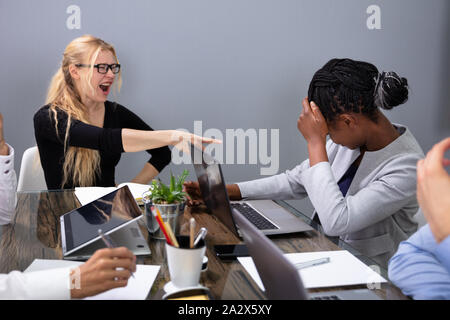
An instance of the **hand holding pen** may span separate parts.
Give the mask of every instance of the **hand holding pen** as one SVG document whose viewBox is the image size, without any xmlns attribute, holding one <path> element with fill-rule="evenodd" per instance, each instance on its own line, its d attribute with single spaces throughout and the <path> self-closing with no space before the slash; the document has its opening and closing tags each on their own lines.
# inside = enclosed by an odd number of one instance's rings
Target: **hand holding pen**
<svg viewBox="0 0 450 320">
<path fill-rule="evenodd" d="M 130 270 L 136 270 L 135 256 L 131 251 L 124 247 L 109 249 L 108 248 L 97 250 L 90 259 L 83 264 L 71 270 L 70 278 L 71 284 L 70 294 L 72 298 L 78 299 L 98 294 L 111 289 L 127 286 L 130 275 Z"/>
<path fill-rule="evenodd" d="M 108 248 L 112 249 L 118 247 L 111 237 L 108 237 L 110 236 L 104 234 L 101 229 L 98 229 L 98 233 L 102 240 Z M 129 270 L 132 277 L 135 278 L 133 273 L 131 269 Z"/>
</svg>

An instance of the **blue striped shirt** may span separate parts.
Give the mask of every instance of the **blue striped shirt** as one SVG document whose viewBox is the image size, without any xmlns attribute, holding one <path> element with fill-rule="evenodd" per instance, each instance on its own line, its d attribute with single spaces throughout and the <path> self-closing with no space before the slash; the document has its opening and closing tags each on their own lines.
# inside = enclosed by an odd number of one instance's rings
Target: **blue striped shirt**
<svg viewBox="0 0 450 320">
<path fill-rule="evenodd" d="M 390 259 L 388 273 L 390 280 L 406 295 L 416 299 L 450 299 L 450 235 L 443 242 L 437 243 L 432 233 L 428 224 L 420 229 L 407 240 L 400 243 L 398 250 L 394 256 Z"/>
</svg>

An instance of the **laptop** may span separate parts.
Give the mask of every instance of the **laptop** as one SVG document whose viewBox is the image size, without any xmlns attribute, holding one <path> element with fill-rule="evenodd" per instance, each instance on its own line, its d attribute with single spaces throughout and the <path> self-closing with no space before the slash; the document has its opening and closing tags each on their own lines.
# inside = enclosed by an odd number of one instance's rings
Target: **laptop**
<svg viewBox="0 0 450 320">
<path fill-rule="evenodd" d="M 148 255 L 151 253 L 147 243 L 140 230 L 138 224 L 138 220 L 143 216 L 137 204 L 128 187 L 124 186 L 101 197 L 79 208 L 67 213 L 60 217 L 62 249 L 64 259 L 73 260 L 87 260 L 93 255 L 95 251 L 106 247 L 97 230 L 101 229 L 104 235 L 108 235 L 117 245 L 126 247 L 137 256 Z"/>
<path fill-rule="evenodd" d="M 268 299 L 277 300 L 304 300 L 308 299 L 315 300 L 382 300 L 375 293 L 368 289 L 358 289 L 334 291 L 329 291 L 322 293 L 309 294 L 303 285 L 299 272 L 293 264 L 286 258 L 281 250 L 269 239 L 260 231 L 255 228 L 245 217 L 236 210 L 233 209 L 233 216 L 243 236 L 246 245 L 252 258 L 265 289 L 265 293 Z"/>
<path fill-rule="evenodd" d="M 237 210 L 253 223 L 257 228 L 267 235 L 274 235 L 301 232 L 313 230 L 312 227 L 282 207 L 271 200 L 257 200 L 233 202 L 230 203 L 227 192 L 220 164 L 212 157 L 202 150 L 191 145 L 191 155 L 203 200 L 210 211 L 232 232 L 239 237 L 239 233 L 234 222 L 231 210 L 232 208 Z"/>
</svg>

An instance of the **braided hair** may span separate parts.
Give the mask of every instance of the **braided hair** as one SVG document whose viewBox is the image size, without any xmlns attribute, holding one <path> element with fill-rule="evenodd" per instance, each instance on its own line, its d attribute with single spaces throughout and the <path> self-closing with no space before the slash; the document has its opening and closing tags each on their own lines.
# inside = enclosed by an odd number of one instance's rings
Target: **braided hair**
<svg viewBox="0 0 450 320">
<path fill-rule="evenodd" d="M 394 71 L 379 73 L 377 68 L 370 63 L 348 59 L 332 59 L 314 74 L 309 87 L 308 94 L 309 102 L 314 101 L 318 106 L 324 117 L 328 122 L 332 122 L 338 115 L 351 112 L 364 114 L 370 119 L 375 122 L 377 121 L 377 108 L 390 109 L 406 102 L 408 98 L 408 88 L 407 79 L 399 76 Z"/>
</svg>

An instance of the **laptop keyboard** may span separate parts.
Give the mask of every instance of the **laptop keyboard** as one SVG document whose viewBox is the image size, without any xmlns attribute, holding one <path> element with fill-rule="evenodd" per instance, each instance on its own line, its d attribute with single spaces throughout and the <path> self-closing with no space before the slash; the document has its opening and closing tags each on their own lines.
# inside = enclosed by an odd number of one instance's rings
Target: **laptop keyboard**
<svg viewBox="0 0 450 320">
<path fill-rule="evenodd" d="M 310 300 L 341 300 L 338 296 L 334 295 L 330 295 L 332 296 L 319 296 L 310 298 Z"/>
<path fill-rule="evenodd" d="M 244 216 L 260 230 L 280 229 L 277 227 L 268 220 L 263 216 L 251 207 L 245 203 L 232 203 L 231 206 L 238 211 Z"/>
</svg>

